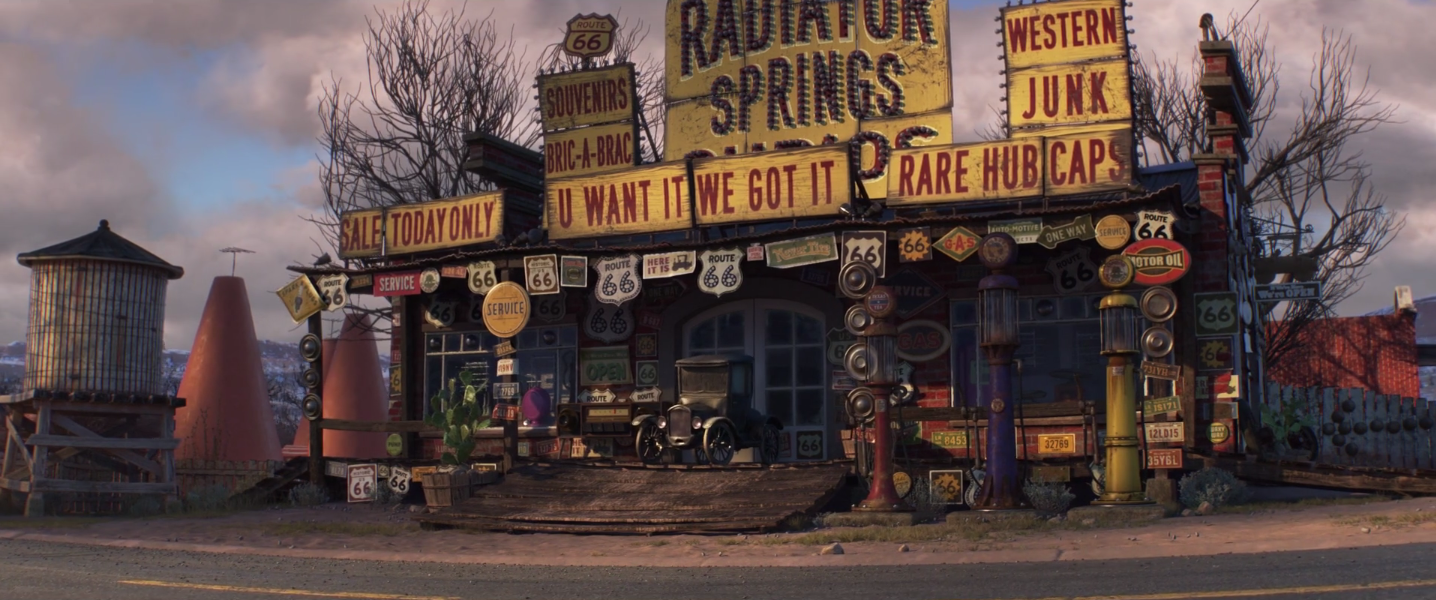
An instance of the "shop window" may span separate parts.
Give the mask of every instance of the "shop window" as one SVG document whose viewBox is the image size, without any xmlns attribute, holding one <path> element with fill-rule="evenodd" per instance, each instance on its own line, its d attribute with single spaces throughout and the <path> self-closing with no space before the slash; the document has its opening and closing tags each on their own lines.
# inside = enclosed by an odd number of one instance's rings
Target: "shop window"
<svg viewBox="0 0 1436 600">
<path fill-rule="evenodd" d="M 573 402 L 576 394 L 576 353 L 577 330 L 572 326 L 525 329 L 514 341 L 519 370 L 515 378 L 519 383 L 520 395 L 535 387 L 543 388 L 550 396 L 549 416 L 553 417 L 554 405 L 563 402 Z M 483 408 L 488 413 L 495 402 L 492 396 L 492 384 L 499 379 L 493 375 L 498 358 L 492 350 L 501 340 L 483 331 L 426 334 L 424 416 L 433 411 L 429 401 L 444 387 L 457 384 L 458 372 L 469 368 L 490 382 L 490 393 Z"/>
</svg>

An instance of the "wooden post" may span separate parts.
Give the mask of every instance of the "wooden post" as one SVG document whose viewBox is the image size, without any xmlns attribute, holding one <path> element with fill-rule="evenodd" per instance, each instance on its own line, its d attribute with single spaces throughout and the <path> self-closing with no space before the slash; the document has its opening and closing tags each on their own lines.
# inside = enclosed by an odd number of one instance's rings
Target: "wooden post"
<svg viewBox="0 0 1436 600">
<path fill-rule="evenodd" d="M 47 465 L 48 446 L 35 446 L 31 467 L 30 483 L 32 491 L 28 495 L 25 508 L 25 518 L 44 516 L 44 494 L 37 491 L 39 484 L 45 477 Z M 51 405 L 49 401 L 37 401 L 36 435 L 50 435 L 51 417 Z"/>
<path fill-rule="evenodd" d="M 175 451 L 173 448 L 160 451 L 161 467 L 160 482 L 174 485 L 174 491 L 164 497 L 164 506 L 166 510 L 171 506 L 179 502 L 177 479 L 175 471 Z M 174 409 L 170 408 L 161 415 L 162 431 L 161 429 L 161 439 L 174 439 L 175 424 Z"/>
<path fill-rule="evenodd" d="M 518 440 L 517 430 L 518 426 L 518 417 L 503 421 L 503 458 L 501 468 L 505 474 L 512 470 L 516 464 Z M 500 281 L 510 281 L 512 277 L 512 268 L 507 268 L 502 270 Z M 500 381 L 504 383 L 512 383 L 516 377 L 510 375 L 500 377 Z M 497 405 L 499 401 L 495 398 L 493 403 Z M 492 394 L 492 384 L 488 392 Z M 516 354 L 511 357 L 517 361 Z"/>
<path fill-rule="evenodd" d="M 312 484 L 323 486 L 325 473 L 322 416 L 322 408 L 320 418 L 309 422 L 310 433 L 309 450 L 309 479 Z M 308 323 L 309 333 L 319 337 L 322 348 L 323 332 L 322 312 L 309 316 Z M 323 399 L 323 352 L 311 366 L 320 375 L 318 383 L 312 392 Z"/>
</svg>

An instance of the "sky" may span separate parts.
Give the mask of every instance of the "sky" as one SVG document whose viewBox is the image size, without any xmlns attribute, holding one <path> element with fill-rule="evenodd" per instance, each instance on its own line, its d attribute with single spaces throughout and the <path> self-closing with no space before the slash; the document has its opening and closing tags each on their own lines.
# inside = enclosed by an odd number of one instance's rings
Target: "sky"
<svg viewBox="0 0 1436 600">
<path fill-rule="evenodd" d="M 233 245 L 258 252 L 239 256 L 236 274 L 245 278 L 258 334 L 261 339 L 296 340 L 301 334 L 273 293 L 293 276 L 284 266 L 310 262 L 326 249 L 316 227 L 304 219 L 323 209 L 316 164 L 319 90 L 334 77 L 354 86 L 365 78 L 364 19 L 396 3 L 367 0 L 0 0 L 0 256 L 11 256 L 88 233 L 107 218 L 115 231 L 185 269 L 186 275 L 169 286 L 165 335 L 168 348 L 189 348 L 214 276 L 230 275 L 231 260 L 218 249 Z M 1409 224 L 1371 269 L 1362 291 L 1337 308 L 1341 314 L 1360 314 L 1390 305 L 1394 285 L 1410 285 L 1417 297 L 1436 294 L 1436 208 L 1425 203 L 1436 177 L 1436 64 L 1418 57 L 1436 56 L 1436 37 L 1429 34 L 1436 6 L 1419 0 L 1261 0 L 1252 11 L 1273 25 L 1269 39 L 1282 67 L 1283 99 L 1273 131 L 1296 112 L 1324 28 L 1340 29 L 1354 37 L 1361 66 L 1402 123 L 1378 129 L 1357 144 L 1373 164 L 1373 182 Z M 975 141 L 1002 97 L 995 19 L 1002 1 L 951 0 L 955 141 Z M 649 24 L 651 31 L 642 51 L 662 55 L 663 0 L 432 1 L 431 11 L 462 6 L 471 17 L 493 17 L 533 59 L 546 45 L 560 41 L 565 21 L 579 13 L 608 13 Z M 1247 12 L 1252 0 L 1139 0 L 1129 10 L 1138 54 L 1148 58 L 1188 60 L 1200 39 L 1199 16 Z M 0 343 L 24 339 L 30 272 L 11 259 L 0 260 Z"/>
</svg>

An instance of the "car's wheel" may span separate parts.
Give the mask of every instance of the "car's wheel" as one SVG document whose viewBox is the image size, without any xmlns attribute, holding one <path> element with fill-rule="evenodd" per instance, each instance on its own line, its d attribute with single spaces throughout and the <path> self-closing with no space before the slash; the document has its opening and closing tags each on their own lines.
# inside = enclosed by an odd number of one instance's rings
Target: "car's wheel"
<svg viewBox="0 0 1436 600">
<path fill-rule="evenodd" d="M 703 451 L 710 464 L 722 466 L 730 463 L 736 453 L 738 441 L 731 425 L 720 422 L 710 427 L 705 431 L 704 438 Z"/>
<path fill-rule="evenodd" d="M 780 450 L 780 433 L 777 427 L 770 424 L 766 424 L 761 427 L 759 448 L 760 460 L 764 465 L 770 465 L 778 461 Z"/>
<path fill-rule="evenodd" d="M 646 464 L 655 464 L 661 461 L 663 450 L 662 438 L 663 433 L 651 418 L 643 422 L 636 433 L 635 446 L 636 453 L 641 461 Z"/>
</svg>

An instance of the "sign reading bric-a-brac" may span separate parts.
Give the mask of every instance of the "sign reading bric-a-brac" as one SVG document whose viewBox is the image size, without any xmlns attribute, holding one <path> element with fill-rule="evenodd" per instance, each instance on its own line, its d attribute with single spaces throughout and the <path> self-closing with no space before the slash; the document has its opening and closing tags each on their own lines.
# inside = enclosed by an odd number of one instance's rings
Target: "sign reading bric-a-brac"
<svg viewBox="0 0 1436 600">
<path fill-rule="evenodd" d="M 864 146 L 862 179 L 873 197 L 881 197 L 886 189 L 882 182 L 890 149 L 925 143 L 951 143 L 951 65 L 947 0 L 824 1 L 669 0 L 667 7 L 665 51 L 667 123 L 665 152 L 674 158 L 754 153 L 788 148 L 854 141 Z"/>
</svg>

